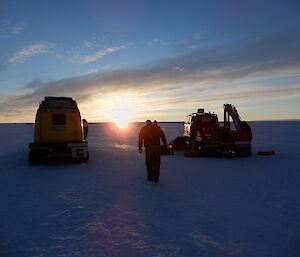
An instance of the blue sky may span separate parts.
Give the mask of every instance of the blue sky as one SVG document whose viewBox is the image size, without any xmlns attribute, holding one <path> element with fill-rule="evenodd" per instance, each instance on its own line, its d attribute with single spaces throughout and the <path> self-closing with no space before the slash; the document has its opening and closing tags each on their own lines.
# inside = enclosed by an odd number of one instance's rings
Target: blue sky
<svg viewBox="0 0 300 257">
<path fill-rule="evenodd" d="M 185 115 L 201 107 L 215 112 L 221 115 L 223 103 L 231 103 L 236 105 L 242 117 L 247 120 L 292 119 L 300 119 L 300 4 L 297 0 L 265 1 L 215 1 L 155 1 L 108 0 L 104 1 L 89 0 L 75 1 L 0 1 L 0 122 L 16 122 L 33 121 L 38 103 L 46 95 L 73 97 L 77 100 L 83 116 L 92 121 L 110 121 L 122 109 L 128 112 L 131 120 L 142 121 L 148 118 L 164 121 L 184 121 Z"/>
</svg>

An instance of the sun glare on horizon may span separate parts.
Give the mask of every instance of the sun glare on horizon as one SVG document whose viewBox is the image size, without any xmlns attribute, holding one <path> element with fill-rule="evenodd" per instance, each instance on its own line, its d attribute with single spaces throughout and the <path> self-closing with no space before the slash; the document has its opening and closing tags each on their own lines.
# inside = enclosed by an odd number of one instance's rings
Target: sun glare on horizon
<svg viewBox="0 0 300 257">
<path fill-rule="evenodd" d="M 119 110 L 115 112 L 115 117 L 113 121 L 118 128 L 125 129 L 129 126 L 129 124 L 132 119 L 132 113 L 127 110 L 127 108 L 124 109 L 126 110 Z"/>
<path fill-rule="evenodd" d="M 130 121 L 128 118 L 122 118 L 116 121 L 115 122 L 115 123 L 118 127 L 122 129 L 126 129 L 129 125 Z"/>
<path fill-rule="evenodd" d="M 130 95 L 126 94 L 120 94 L 122 95 L 110 97 L 109 100 L 107 111 L 108 119 L 114 122 L 118 128 L 122 129 L 126 129 L 129 125 L 129 124 L 135 117 L 135 113 L 138 108 L 136 100 L 136 98 Z"/>
</svg>

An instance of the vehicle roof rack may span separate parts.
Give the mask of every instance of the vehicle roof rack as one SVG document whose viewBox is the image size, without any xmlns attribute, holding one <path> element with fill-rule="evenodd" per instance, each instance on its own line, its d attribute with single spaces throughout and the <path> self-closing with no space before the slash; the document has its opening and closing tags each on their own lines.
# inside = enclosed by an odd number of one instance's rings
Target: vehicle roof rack
<svg viewBox="0 0 300 257">
<path fill-rule="evenodd" d="M 46 96 L 44 100 L 41 102 L 40 103 L 40 107 L 43 108 L 77 108 L 77 104 L 75 100 L 74 100 L 70 97 L 56 97 Z"/>
</svg>

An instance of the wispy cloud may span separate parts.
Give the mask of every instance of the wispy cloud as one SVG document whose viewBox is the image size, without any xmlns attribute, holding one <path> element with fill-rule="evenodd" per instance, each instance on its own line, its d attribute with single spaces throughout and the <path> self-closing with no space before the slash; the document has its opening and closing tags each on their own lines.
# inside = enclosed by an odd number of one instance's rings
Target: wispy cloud
<svg viewBox="0 0 300 257">
<path fill-rule="evenodd" d="M 115 52 L 128 48 L 127 47 L 126 45 L 120 45 L 122 46 L 110 47 L 106 48 L 95 52 L 89 55 L 86 55 L 80 58 L 80 63 L 86 64 L 88 63 L 95 62 L 95 61 L 104 57 Z M 89 43 L 88 45 L 90 45 Z"/>
<path fill-rule="evenodd" d="M 88 70 L 85 74 L 90 74 L 98 72 L 98 69 L 92 69 Z"/>
<path fill-rule="evenodd" d="M 12 23 L 10 20 L 6 19 L 2 19 L 4 20 L 0 20 L 0 37 L 4 38 L 8 38 L 12 36 L 12 35 L 16 35 L 21 33 L 24 31 L 25 31 L 27 24 L 23 22 L 19 23 Z"/>
<path fill-rule="evenodd" d="M 83 43 L 84 47 L 89 48 L 93 47 L 94 45 L 94 43 L 90 41 L 86 40 L 85 39 Z"/>
<path fill-rule="evenodd" d="M 170 46 L 172 44 L 169 42 L 167 42 L 158 38 L 155 38 L 147 42 L 148 47 L 149 46 L 158 45 L 166 46 Z"/>
<path fill-rule="evenodd" d="M 11 30 L 12 32 L 12 34 L 19 34 L 25 30 L 26 24 L 24 23 L 20 23 L 15 25 L 14 25 Z"/>
<path fill-rule="evenodd" d="M 46 53 L 48 53 L 51 48 L 52 50 L 55 46 L 55 44 L 54 43 L 44 42 L 42 43 L 37 43 L 29 45 L 24 47 L 13 55 L 8 61 L 8 63 L 14 63 L 21 62 L 25 60 L 30 57 Z"/>
<path fill-rule="evenodd" d="M 34 81 L 26 86 L 31 90 L 27 94 L 11 96 L 0 101 L 0 118 L 6 117 L 21 110 L 27 110 L 27 115 L 33 117 L 37 103 L 45 96 L 49 95 L 60 96 L 71 96 L 79 100 L 84 112 L 89 115 L 91 104 L 98 104 L 101 110 L 101 99 L 110 95 L 126 92 L 134 92 L 136 97 L 143 99 L 144 104 L 149 106 L 148 112 L 155 112 L 165 114 L 171 111 L 183 117 L 186 108 L 195 108 L 200 103 L 220 105 L 226 101 L 243 102 L 255 104 L 260 101 L 290 98 L 300 99 L 300 88 L 299 83 L 291 82 L 287 79 L 281 84 L 274 86 L 268 78 L 292 77 L 296 78 L 300 73 L 300 35 L 292 31 L 268 36 L 253 40 L 245 40 L 229 44 L 222 44 L 209 49 L 200 49 L 188 54 L 172 58 L 161 60 L 156 63 L 130 69 L 115 70 L 94 72 L 86 75 L 48 82 Z M 141 117 L 146 114 L 141 111 Z M 91 117 L 95 114 L 90 113 Z"/>
<path fill-rule="evenodd" d="M 202 45 L 202 42 L 205 38 L 203 34 L 197 33 L 191 39 L 187 40 L 181 40 L 175 43 L 175 45 L 181 47 L 189 49 L 193 49 L 198 48 Z"/>
</svg>

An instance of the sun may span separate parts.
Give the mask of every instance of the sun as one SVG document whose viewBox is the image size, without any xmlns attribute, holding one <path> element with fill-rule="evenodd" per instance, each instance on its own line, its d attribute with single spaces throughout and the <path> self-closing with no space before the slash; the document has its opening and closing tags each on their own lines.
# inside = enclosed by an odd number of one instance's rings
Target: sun
<svg viewBox="0 0 300 257">
<path fill-rule="evenodd" d="M 128 127 L 130 122 L 130 117 L 126 117 L 126 115 L 121 117 L 119 117 L 114 121 L 117 126 L 122 129 L 124 129 Z"/>
<path fill-rule="evenodd" d="M 109 118 L 109 120 L 113 121 L 116 125 L 118 127 L 122 129 L 126 129 L 129 125 L 129 124 L 135 117 L 135 113 L 138 107 L 137 104 L 136 98 L 131 95 L 127 94 L 121 94 L 117 96 L 110 96 L 110 98 L 107 110 L 107 114 Z"/>
</svg>

